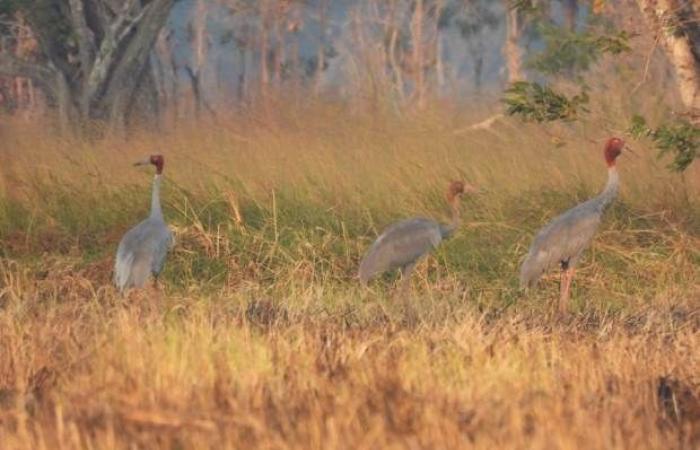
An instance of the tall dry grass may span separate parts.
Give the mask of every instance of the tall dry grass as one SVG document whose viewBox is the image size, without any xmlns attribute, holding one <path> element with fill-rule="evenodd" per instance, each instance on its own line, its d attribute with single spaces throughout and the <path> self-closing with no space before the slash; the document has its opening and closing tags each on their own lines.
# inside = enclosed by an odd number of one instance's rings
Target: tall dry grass
<svg viewBox="0 0 700 450">
<path fill-rule="evenodd" d="M 558 289 L 555 275 L 544 280 L 538 290 L 524 295 L 517 287 L 516 271 L 535 230 L 558 212 L 599 192 L 606 179 L 601 144 L 611 133 L 619 134 L 623 124 L 596 122 L 546 129 L 502 119 L 485 131 L 465 128 L 484 115 L 440 105 L 415 115 L 372 114 L 327 104 L 222 118 L 216 123 L 180 124 L 122 139 L 86 141 L 62 138 L 35 125 L 6 125 L 0 145 L 0 441 L 2 448 L 634 448 L 692 448 L 700 444 L 700 359 L 698 354 L 700 254 L 700 179 L 697 165 L 682 177 L 669 173 L 645 142 L 631 142 L 639 155 L 620 158 L 622 189 L 574 280 L 574 317 L 559 322 L 550 315 Z M 452 178 L 464 178 L 486 190 L 464 200 L 464 224 L 455 237 L 419 266 L 410 298 L 393 299 L 389 275 L 362 293 L 355 280 L 357 260 L 382 228 L 395 219 L 412 215 L 445 216 L 442 192 Z M 148 212 L 151 173 L 130 163 L 156 151 L 166 155 L 163 207 L 178 240 L 163 276 L 163 289 L 120 298 L 110 285 L 112 258 L 121 234 Z"/>
</svg>

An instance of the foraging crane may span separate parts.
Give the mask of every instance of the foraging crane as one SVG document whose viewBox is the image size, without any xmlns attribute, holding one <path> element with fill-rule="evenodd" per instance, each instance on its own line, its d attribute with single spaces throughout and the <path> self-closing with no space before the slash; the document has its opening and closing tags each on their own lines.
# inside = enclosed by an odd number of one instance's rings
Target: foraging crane
<svg viewBox="0 0 700 450">
<path fill-rule="evenodd" d="M 359 269 L 359 278 L 362 285 L 366 286 L 369 281 L 376 276 L 389 270 L 400 269 L 402 277 L 401 292 L 409 286 L 409 277 L 419 259 L 438 246 L 442 240 L 447 239 L 460 224 L 459 199 L 465 192 L 477 192 L 475 188 L 460 181 L 453 181 L 449 186 L 447 193 L 447 199 L 452 211 L 452 220 L 448 225 L 441 224 L 433 220 L 424 218 L 416 218 L 404 220 L 391 225 L 377 238 L 361 261 Z"/>
<path fill-rule="evenodd" d="M 164 222 L 159 198 L 160 184 L 165 159 L 160 155 L 152 155 L 148 159 L 135 163 L 134 166 L 153 164 L 156 168 L 152 190 L 151 211 L 149 217 L 128 231 L 121 240 L 116 254 L 114 281 L 117 287 L 122 293 L 129 288 L 140 288 L 144 286 L 149 276 L 153 275 L 155 286 L 157 282 L 157 278 L 163 268 L 167 252 L 173 243 L 172 233 Z"/>
<path fill-rule="evenodd" d="M 522 287 L 530 287 L 534 285 L 544 272 L 555 265 L 561 265 L 559 312 L 566 315 L 568 307 L 570 285 L 572 281 L 575 267 L 582 253 L 590 244 L 601 222 L 601 218 L 605 209 L 617 195 L 619 184 L 619 178 L 615 161 L 625 147 L 625 142 L 621 139 L 612 136 L 607 142 L 604 148 L 604 157 L 608 167 L 608 181 L 603 191 L 597 196 L 572 208 L 555 218 L 538 232 L 520 269 L 520 282 Z"/>
</svg>

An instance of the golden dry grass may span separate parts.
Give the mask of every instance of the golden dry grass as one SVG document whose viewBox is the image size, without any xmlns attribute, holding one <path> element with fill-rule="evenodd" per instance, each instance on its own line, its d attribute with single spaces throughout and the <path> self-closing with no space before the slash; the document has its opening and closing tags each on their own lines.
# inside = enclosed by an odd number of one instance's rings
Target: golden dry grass
<svg viewBox="0 0 700 450">
<path fill-rule="evenodd" d="M 279 108 L 275 115 L 225 118 L 216 124 L 182 125 L 121 140 L 73 141 L 22 123 L 2 129 L 0 201 L 0 442 L 3 449 L 104 448 L 178 449 L 183 448 L 357 449 L 396 448 L 685 449 L 700 446 L 700 291 L 699 172 L 696 164 L 682 177 L 667 172 L 644 142 L 632 143 L 640 156 L 620 160 L 622 191 L 574 280 L 573 317 L 559 321 L 551 315 L 557 277 L 546 278 L 538 290 L 525 295 L 517 289 L 516 271 L 536 228 L 559 211 L 598 192 L 606 178 L 600 147 L 612 130 L 586 125 L 545 131 L 507 119 L 487 130 L 463 131 L 477 117 L 437 110 L 400 118 L 354 113 L 328 105 L 295 112 Z M 465 201 L 465 224 L 456 236 L 417 270 L 411 298 L 392 299 L 390 280 L 378 280 L 369 292 L 361 292 L 354 277 L 358 259 L 374 237 L 389 221 L 414 214 L 443 216 L 442 189 L 451 178 L 465 178 L 488 191 Z M 129 164 L 156 150 L 166 155 L 165 215 L 177 233 L 177 246 L 168 261 L 162 289 L 119 298 L 109 283 L 113 254 L 121 234 L 147 212 L 150 174 Z M 551 132 L 568 143 L 559 148 Z"/>
</svg>

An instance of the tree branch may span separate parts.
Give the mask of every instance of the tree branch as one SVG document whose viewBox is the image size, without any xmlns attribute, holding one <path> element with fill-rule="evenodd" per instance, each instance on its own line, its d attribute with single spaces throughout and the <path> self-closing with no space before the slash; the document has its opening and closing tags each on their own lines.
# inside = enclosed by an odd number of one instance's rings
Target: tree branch
<svg viewBox="0 0 700 450">
<path fill-rule="evenodd" d="M 128 0 L 118 17 L 114 21 L 111 26 L 106 28 L 104 37 L 96 56 L 92 69 L 87 77 L 86 86 L 84 93 L 84 99 L 93 99 L 96 93 L 102 90 L 110 72 L 110 68 L 113 62 L 118 49 L 129 32 L 141 21 L 144 16 L 145 11 L 152 7 L 157 2 L 152 2 L 144 7 L 136 14 L 136 9 L 140 2 L 137 0 Z"/>
<path fill-rule="evenodd" d="M 72 20 L 77 36 L 78 46 L 81 68 L 84 75 L 90 73 L 92 62 L 92 56 L 94 52 L 93 37 L 87 23 L 84 9 L 83 0 L 69 0 Z"/>
<path fill-rule="evenodd" d="M 15 77 L 23 77 L 31 79 L 45 88 L 51 88 L 54 74 L 52 70 L 39 64 L 24 60 L 19 59 L 8 53 L 3 53 L 0 53 L 0 75 Z"/>
<path fill-rule="evenodd" d="M 113 69 L 108 80 L 103 97 L 105 104 L 110 104 L 114 98 L 122 96 L 129 92 L 133 92 L 134 86 L 129 87 L 130 81 L 140 79 L 159 33 L 166 22 L 175 0 L 153 0 L 143 7 L 143 14 L 139 14 L 138 18 L 139 22 L 133 33 L 129 35 L 125 42 L 121 42 L 120 51 L 121 56 L 118 63 Z"/>
<path fill-rule="evenodd" d="M 50 0 L 35 0 L 30 4 L 22 7 L 26 13 L 26 17 L 29 23 L 33 33 L 47 61 L 46 65 L 56 69 L 63 73 L 68 79 L 72 79 L 75 75 L 75 68 L 70 63 L 68 59 L 67 39 L 62 26 L 69 18 L 64 15 L 64 8 L 54 8 L 54 3 Z"/>
</svg>

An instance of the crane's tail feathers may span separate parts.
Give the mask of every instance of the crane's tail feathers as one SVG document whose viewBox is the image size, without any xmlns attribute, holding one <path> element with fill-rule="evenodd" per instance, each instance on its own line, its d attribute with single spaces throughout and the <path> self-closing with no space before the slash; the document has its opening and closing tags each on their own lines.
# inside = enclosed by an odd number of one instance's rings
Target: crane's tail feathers
<svg viewBox="0 0 700 450">
<path fill-rule="evenodd" d="M 114 283 L 119 290 L 119 291 L 123 293 L 129 285 L 130 277 L 130 268 L 133 262 L 134 256 L 131 252 L 125 255 L 118 253 L 115 263 L 114 274 Z"/>
</svg>

